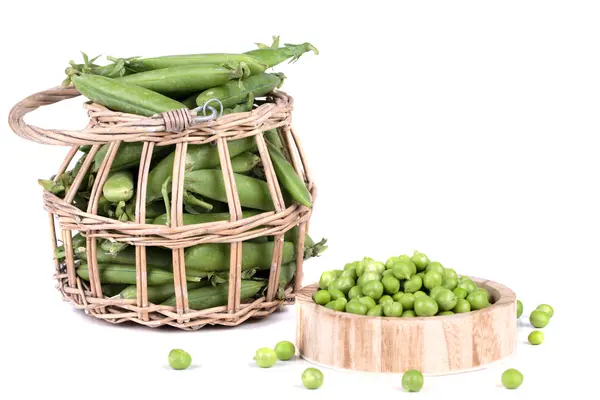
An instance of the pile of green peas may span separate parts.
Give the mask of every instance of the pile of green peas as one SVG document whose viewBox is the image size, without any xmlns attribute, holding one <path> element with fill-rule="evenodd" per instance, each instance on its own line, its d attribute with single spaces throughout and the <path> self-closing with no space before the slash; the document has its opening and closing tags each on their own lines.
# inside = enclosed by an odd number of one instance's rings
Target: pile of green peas
<svg viewBox="0 0 600 400">
<path fill-rule="evenodd" d="M 404 255 L 389 258 L 385 263 L 366 257 L 362 260 L 346 264 L 343 270 L 333 270 L 324 272 L 320 278 L 318 291 L 313 294 L 313 299 L 316 303 L 337 311 L 370 316 L 401 317 L 420 317 L 464 313 L 485 308 L 490 305 L 490 296 L 487 290 L 479 287 L 471 278 L 464 276 L 459 277 L 454 269 L 444 267 L 440 262 L 432 261 L 423 253 L 414 250 L 413 256 Z"/>
</svg>

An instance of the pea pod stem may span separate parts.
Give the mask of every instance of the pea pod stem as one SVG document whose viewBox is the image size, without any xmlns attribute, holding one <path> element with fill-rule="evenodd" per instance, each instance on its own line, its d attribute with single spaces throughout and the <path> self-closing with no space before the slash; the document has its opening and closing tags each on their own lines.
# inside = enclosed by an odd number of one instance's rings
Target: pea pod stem
<svg viewBox="0 0 600 400">
<path fill-rule="evenodd" d="M 252 50 L 244 53 L 252 56 L 261 62 L 265 64 L 270 68 L 279 64 L 289 59 L 289 63 L 294 63 L 305 53 L 311 51 L 316 55 L 319 54 L 318 50 L 311 44 L 307 42 L 300 44 L 284 44 L 284 47 L 279 47 L 279 37 L 275 35 L 273 45 L 269 46 L 262 44 L 258 44 L 259 49 Z"/>
</svg>

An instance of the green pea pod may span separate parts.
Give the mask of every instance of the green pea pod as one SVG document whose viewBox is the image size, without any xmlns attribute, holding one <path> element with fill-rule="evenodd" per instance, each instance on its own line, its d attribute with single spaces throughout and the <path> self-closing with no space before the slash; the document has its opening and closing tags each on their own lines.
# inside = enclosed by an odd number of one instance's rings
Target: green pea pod
<svg viewBox="0 0 600 400">
<path fill-rule="evenodd" d="M 246 173 L 250 171 L 255 167 L 261 162 L 261 158 L 254 154 L 250 152 L 245 152 L 236 156 L 231 159 L 232 168 L 233 172 L 238 173 Z M 220 169 L 220 165 L 218 168 Z"/>
<path fill-rule="evenodd" d="M 98 264 L 98 268 L 100 283 L 128 284 L 136 284 L 136 265 L 106 264 Z M 174 277 L 173 273 L 163 269 L 147 267 L 147 279 L 148 285 L 160 285 L 174 282 Z M 89 281 L 89 272 L 87 264 L 81 264 L 77 269 L 77 275 L 84 280 Z M 190 276 L 186 276 L 186 280 L 193 282 L 200 282 L 200 278 Z"/>
<path fill-rule="evenodd" d="M 274 44 L 270 46 L 259 44 L 257 49 L 246 52 L 244 54 L 250 55 L 270 68 L 279 64 L 289 59 L 291 63 L 296 61 L 305 53 L 311 51 L 316 55 L 320 54 L 314 46 L 309 43 L 305 43 L 296 45 L 292 44 L 284 44 L 284 47 L 278 47 L 279 37 L 275 36 L 274 39 Z"/>
<path fill-rule="evenodd" d="M 86 239 L 79 233 L 72 236 L 72 246 L 76 253 L 79 248 L 83 247 L 85 252 Z M 54 258 L 62 261 L 65 257 L 65 249 L 64 245 L 60 245 L 62 246 L 57 246 L 54 252 Z"/>
<path fill-rule="evenodd" d="M 230 81 L 220 86 L 217 86 L 200 93 L 196 99 L 196 104 L 201 107 L 208 101 L 212 99 L 218 99 L 224 108 L 231 107 L 247 100 L 249 96 L 255 98 L 264 96 L 275 89 L 281 87 L 286 76 L 281 73 L 263 73 L 258 75 L 254 75 L 241 80 L 241 84 L 237 81 Z"/>
<path fill-rule="evenodd" d="M 158 304 L 166 300 L 175 295 L 175 288 L 174 284 L 163 284 L 165 285 L 149 286 L 147 288 L 147 295 L 149 303 Z M 130 285 L 121 290 L 118 296 L 123 299 L 128 299 L 132 300 L 137 298 L 137 289 L 136 285 Z M 190 290 L 196 289 L 210 285 L 210 280 L 205 280 L 200 282 L 191 282 L 187 283 L 187 289 Z"/>
<path fill-rule="evenodd" d="M 188 291 L 188 302 L 189 308 L 196 310 L 201 310 L 226 305 L 228 301 L 229 282 L 218 284 L 215 286 L 208 286 Z M 253 297 L 266 285 L 267 281 L 242 280 L 240 290 L 240 301 L 244 301 Z M 161 304 L 176 307 L 176 298 L 173 296 Z"/>
<path fill-rule="evenodd" d="M 127 247 L 116 254 L 111 254 L 111 252 L 103 249 L 101 246 L 97 246 L 96 254 L 98 263 L 107 264 L 131 265 L 135 266 L 136 262 L 136 252 L 135 247 L 131 246 Z M 168 250 L 156 247 L 148 246 L 146 249 L 146 262 L 148 267 L 169 268 L 172 264 L 172 252 Z M 77 257 L 83 260 L 87 260 L 87 255 L 85 241 L 78 247 L 73 246 Z"/>
<path fill-rule="evenodd" d="M 278 150 L 276 146 L 270 143 L 267 143 L 270 156 L 279 182 L 292 198 L 299 203 L 310 208 L 312 205 L 310 194 L 305 183 L 296 172 L 294 168 L 286 159 L 282 153 Z"/>
<path fill-rule="evenodd" d="M 246 54 L 226 54 L 210 53 L 206 54 L 174 55 L 148 58 L 137 58 L 121 59 L 110 57 L 108 58 L 115 64 L 123 60 L 126 70 L 133 72 L 141 72 L 167 68 L 190 65 L 194 65 L 211 64 L 223 67 L 238 63 L 244 63 L 247 67 L 252 75 L 258 74 L 264 72 L 267 67 L 251 56 Z"/>
<path fill-rule="evenodd" d="M 230 213 L 227 212 L 223 213 L 211 213 L 193 214 L 183 213 L 183 225 L 189 225 L 229 220 L 230 216 Z M 161 215 L 154 219 L 152 223 L 158 225 L 167 225 L 168 220 L 167 217 L 167 213 Z M 243 217 L 246 218 L 254 216 L 259 214 L 259 211 L 249 211 L 245 210 L 243 213 Z"/>
<path fill-rule="evenodd" d="M 279 135 L 277 129 L 273 129 L 264 132 L 264 137 L 266 141 L 272 144 L 278 149 L 281 151 L 283 150 L 283 144 Z"/>
<path fill-rule="evenodd" d="M 195 193 L 201 196 L 226 203 L 227 199 L 226 191 L 222 172 L 218 170 L 205 170 L 186 172 L 184 180 L 184 190 Z M 273 211 L 274 207 L 267 182 L 243 175 L 233 173 L 235 180 L 241 206 L 249 208 L 267 211 Z"/>
<path fill-rule="evenodd" d="M 107 179 L 103 187 L 103 193 L 107 200 L 114 203 L 130 201 L 134 194 L 134 188 L 133 175 L 128 171 L 121 171 L 113 174 Z"/>
<path fill-rule="evenodd" d="M 183 104 L 166 96 L 145 88 L 140 87 L 136 85 L 97 75 L 87 74 L 74 76 L 71 78 L 76 89 L 82 94 L 92 101 L 103 105 L 112 110 L 146 116 L 151 116 L 155 114 L 178 109 L 186 108 Z"/>
<path fill-rule="evenodd" d="M 73 76 L 81 73 L 98 75 L 112 78 L 122 76 L 128 73 L 125 67 L 125 60 L 119 60 L 109 65 L 101 66 L 94 64 L 94 62 L 99 56 L 96 57 L 90 60 L 86 53 L 82 53 L 84 64 L 77 64 L 72 60 L 69 62 L 70 66 L 66 68 L 65 73 L 67 76 L 61 85 L 67 86 L 71 83 Z"/>
<path fill-rule="evenodd" d="M 220 165 L 220 160 L 217 147 L 209 143 L 204 145 L 189 145 L 188 150 L 186 155 L 185 166 L 186 171 L 192 171 L 197 169 L 212 168 Z M 166 157 L 151 170 L 148 177 L 147 186 L 147 204 L 162 197 L 162 186 L 167 179 L 172 176 L 174 161 L 174 152 Z M 228 142 L 230 157 L 234 157 L 246 151 L 253 149 L 256 145 L 255 141 L 253 137 L 246 138 Z"/>
<path fill-rule="evenodd" d="M 139 166 L 144 143 L 140 142 L 127 142 L 120 145 L 116 155 L 111 166 L 111 172 L 129 168 Z M 105 144 L 99 149 L 94 158 L 93 171 L 97 173 L 108 151 L 109 145 Z M 153 160 L 175 150 L 172 146 L 155 146 L 153 150 Z"/>
<path fill-rule="evenodd" d="M 113 297 L 120 294 L 122 290 L 123 290 L 128 286 L 125 284 L 106 284 L 102 285 L 102 294 L 106 297 Z"/>
<path fill-rule="evenodd" d="M 230 248 L 229 244 L 223 243 L 207 243 L 189 247 L 185 252 L 185 263 L 186 267 L 197 271 L 214 272 L 229 271 L 230 265 Z M 242 245 L 242 270 L 255 269 L 266 269 L 271 267 L 274 242 L 260 243 L 254 243 L 244 242 Z M 284 242 L 282 259 L 282 263 L 289 263 L 295 259 L 295 249 L 294 244 L 288 242 Z"/>
<path fill-rule="evenodd" d="M 204 90 L 213 87 L 221 85 L 231 80 L 241 78 L 249 75 L 249 70 L 245 71 L 245 64 L 238 63 L 235 68 L 222 67 L 217 65 L 209 64 L 186 65 L 161 69 L 147 71 L 124 76 L 116 79 L 116 80 L 140 86 L 171 97 L 183 95 Z"/>
</svg>

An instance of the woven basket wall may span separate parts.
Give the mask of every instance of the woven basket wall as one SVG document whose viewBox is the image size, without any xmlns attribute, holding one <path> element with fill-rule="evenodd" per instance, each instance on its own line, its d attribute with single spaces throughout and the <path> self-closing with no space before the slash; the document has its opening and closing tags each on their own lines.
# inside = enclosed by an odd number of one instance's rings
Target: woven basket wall
<svg viewBox="0 0 600 400">
<path fill-rule="evenodd" d="M 17 134 L 27 139 L 44 144 L 70 146 L 67 156 L 56 173 L 57 178 L 68 169 L 80 146 L 92 145 L 87 157 L 68 192 L 62 199 L 45 190 L 43 194 L 44 207 L 49 213 L 50 231 L 53 250 L 62 242 L 67 254 L 65 262 L 54 261 L 58 286 L 63 298 L 90 315 L 112 323 L 131 321 L 151 327 L 167 325 L 193 331 L 208 324 L 234 326 L 250 318 L 267 316 L 284 304 L 291 302 L 301 285 L 304 239 L 312 209 L 296 204 L 286 207 L 262 133 L 277 128 L 288 159 L 308 185 L 313 201 L 316 193 L 301 145 L 291 126 L 292 98 L 281 91 L 272 92 L 264 102 L 248 112 L 225 115 L 210 121 L 194 123 L 188 109 L 149 117 L 115 112 L 97 104 L 85 103 L 90 120 L 86 128 L 79 131 L 49 130 L 26 124 L 23 116 L 39 107 L 79 96 L 76 89 L 57 87 L 30 96 L 15 105 L 9 116 L 9 124 Z M 185 157 L 188 145 L 209 143 L 217 146 L 226 188 L 230 220 L 184 226 L 182 221 L 183 205 L 182 197 L 185 168 Z M 188 307 L 184 248 L 202 243 L 230 243 L 229 297 L 227 305 L 210 309 L 194 310 Z M 123 222 L 98 215 L 98 200 L 114 159 L 121 143 L 134 141 L 144 142 L 136 191 L 135 222 Z M 275 211 L 265 212 L 250 218 L 243 218 L 226 141 L 255 136 Z M 96 248 L 98 237 L 136 246 L 136 262 L 137 299 L 131 300 L 103 296 L 97 268 Z M 175 145 L 175 158 L 173 171 L 170 225 L 146 224 L 146 184 L 155 146 Z M 268 283 L 263 296 L 248 303 L 240 303 L 242 242 L 262 236 L 274 236 L 274 248 Z M 151 304 L 147 301 L 146 268 L 146 251 L 151 245 L 172 249 L 174 284 L 177 301 L 175 307 Z M 299 232 L 296 253 L 297 270 L 294 280 L 285 290 L 285 296 L 277 295 L 284 233 L 297 225 Z M 87 210 L 83 211 L 71 204 L 85 174 L 91 168 L 94 156 L 105 143 L 110 147 L 97 173 Z M 78 278 L 72 249 L 72 235 L 78 231 L 86 237 L 89 283 Z"/>
</svg>

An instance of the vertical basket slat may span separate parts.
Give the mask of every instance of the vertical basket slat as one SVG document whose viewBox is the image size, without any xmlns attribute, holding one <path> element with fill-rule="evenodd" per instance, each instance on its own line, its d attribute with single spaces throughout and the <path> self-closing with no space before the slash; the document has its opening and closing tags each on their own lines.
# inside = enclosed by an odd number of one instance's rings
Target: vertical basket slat
<svg viewBox="0 0 600 400">
<path fill-rule="evenodd" d="M 68 285 L 71 289 L 76 287 L 76 274 L 74 258 L 72 242 L 72 237 L 71 230 L 62 230 L 62 236 L 63 244 L 65 251 L 65 260 L 67 272 L 68 280 Z"/>
<path fill-rule="evenodd" d="M 303 222 L 298 225 L 298 242 L 296 248 L 296 275 L 294 283 L 294 290 L 297 291 L 302 288 L 303 271 L 304 257 L 304 247 L 307 223 Z"/>
<path fill-rule="evenodd" d="M 151 162 L 154 147 L 154 143 L 150 142 L 144 142 L 141 156 L 136 193 L 137 193 L 135 211 L 135 223 L 140 224 L 145 223 L 146 207 L 147 180 Z M 147 286 L 147 270 L 146 247 L 139 244 L 136 248 L 136 302 L 138 307 L 143 310 L 147 309 L 149 304 L 148 299 Z M 147 311 L 140 311 L 138 317 L 144 321 L 149 321 L 149 316 Z"/>
<path fill-rule="evenodd" d="M 228 145 L 225 139 L 221 138 L 217 140 L 217 146 L 223 177 L 230 217 L 230 221 L 235 222 L 242 218 L 241 206 L 239 196 L 231 162 Z M 239 309 L 240 303 L 241 278 L 242 270 L 242 244 L 236 241 L 230 244 L 230 268 L 229 279 L 228 300 L 227 309 L 229 313 L 235 313 Z"/>
</svg>

